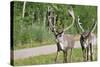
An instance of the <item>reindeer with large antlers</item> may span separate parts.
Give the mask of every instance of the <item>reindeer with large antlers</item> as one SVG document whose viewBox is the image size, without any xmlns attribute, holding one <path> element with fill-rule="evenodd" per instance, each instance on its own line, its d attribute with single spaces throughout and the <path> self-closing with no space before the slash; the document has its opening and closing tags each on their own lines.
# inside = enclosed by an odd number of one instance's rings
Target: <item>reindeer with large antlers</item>
<svg viewBox="0 0 100 67">
<path fill-rule="evenodd" d="M 75 42 L 72 36 L 65 35 L 64 32 L 72 27 L 74 23 L 75 19 L 74 13 L 72 7 L 68 10 L 69 15 L 71 16 L 73 20 L 72 19 L 72 24 L 66 28 L 64 29 L 63 27 L 63 30 L 59 31 L 57 30 L 55 26 L 56 20 L 56 16 L 55 16 L 53 11 L 48 11 L 48 16 L 49 26 L 51 30 L 54 34 L 56 41 L 57 48 L 57 52 L 55 60 L 55 63 L 57 61 L 57 57 L 59 52 L 62 51 L 63 51 L 64 57 L 63 63 L 64 62 L 68 62 L 68 58 L 67 57 L 69 48 L 70 50 L 71 48 L 70 59 L 71 60 L 72 53 L 72 49 L 74 46 L 74 42 Z"/>
<path fill-rule="evenodd" d="M 93 20 L 94 23 L 91 28 L 90 31 L 84 31 L 84 29 L 81 25 L 79 15 L 78 18 L 78 24 L 83 33 L 81 34 L 80 41 L 81 47 L 82 49 L 84 62 L 85 61 L 91 60 L 92 62 L 93 58 L 93 46 L 92 48 L 93 44 L 93 39 L 95 35 L 92 33 L 94 30 L 96 26 L 96 22 Z"/>
</svg>

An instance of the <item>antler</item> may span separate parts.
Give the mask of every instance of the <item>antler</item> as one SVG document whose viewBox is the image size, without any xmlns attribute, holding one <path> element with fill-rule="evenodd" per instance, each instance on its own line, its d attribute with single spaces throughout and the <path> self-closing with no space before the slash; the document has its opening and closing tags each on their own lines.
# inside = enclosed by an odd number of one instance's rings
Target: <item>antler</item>
<svg viewBox="0 0 100 67">
<path fill-rule="evenodd" d="M 55 21 L 56 23 L 55 19 L 56 21 L 56 15 L 54 15 L 54 13 L 51 7 L 50 9 L 48 6 L 48 12 L 49 14 L 48 15 L 49 27 L 53 33 L 54 32 L 56 34 L 57 34 L 55 26 Z"/>
<path fill-rule="evenodd" d="M 73 20 L 72 19 L 72 24 L 63 30 L 65 31 L 72 27 L 75 21 L 75 17 L 74 12 L 72 6 L 68 11 L 69 15 L 71 16 Z"/>
<path fill-rule="evenodd" d="M 78 24 L 79 26 L 82 31 L 83 32 L 84 32 L 84 28 L 80 25 L 82 24 L 80 21 L 79 15 L 77 20 L 78 22 Z M 95 28 L 97 23 L 94 21 L 94 18 L 93 21 L 94 23 L 91 29 L 90 28 L 90 32 L 93 32 Z"/>
<path fill-rule="evenodd" d="M 86 38 L 91 34 L 89 33 L 93 32 L 97 24 L 94 20 L 93 18 L 93 22 L 94 22 L 89 32 L 86 37 Z"/>
<path fill-rule="evenodd" d="M 79 15 L 77 20 L 78 22 L 78 24 L 79 26 L 82 31 L 83 33 L 84 31 L 84 30 L 82 26 L 81 25 L 82 23 L 80 21 Z"/>
<path fill-rule="evenodd" d="M 90 31 L 93 32 L 94 31 L 97 24 L 97 20 L 96 23 L 94 19 L 93 20 L 94 24 L 95 24 L 92 30 Z"/>
</svg>

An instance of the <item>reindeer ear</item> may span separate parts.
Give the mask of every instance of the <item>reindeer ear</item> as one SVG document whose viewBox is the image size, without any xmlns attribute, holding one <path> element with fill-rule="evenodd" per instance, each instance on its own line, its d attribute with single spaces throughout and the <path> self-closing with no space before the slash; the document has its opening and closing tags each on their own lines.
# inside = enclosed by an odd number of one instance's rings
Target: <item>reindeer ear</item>
<svg viewBox="0 0 100 67">
<path fill-rule="evenodd" d="M 85 39 L 85 36 L 83 35 L 81 35 L 82 39 Z"/>
</svg>

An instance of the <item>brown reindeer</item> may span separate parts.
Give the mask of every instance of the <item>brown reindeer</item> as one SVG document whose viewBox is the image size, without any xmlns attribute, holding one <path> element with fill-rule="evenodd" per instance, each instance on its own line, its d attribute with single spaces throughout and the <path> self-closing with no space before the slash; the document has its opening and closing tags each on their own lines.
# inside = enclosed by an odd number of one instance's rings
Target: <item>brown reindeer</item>
<svg viewBox="0 0 100 67">
<path fill-rule="evenodd" d="M 64 29 L 63 27 L 62 30 L 58 31 L 55 26 L 56 20 L 56 16 L 55 16 L 53 11 L 47 12 L 49 13 L 48 17 L 49 25 L 50 30 L 52 31 L 55 37 L 56 41 L 57 48 L 57 52 L 55 60 L 55 63 L 57 61 L 57 57 L 59 52 L 62 51 L 64 56 L 64 58 L 63 62 L 68 62 L 68 56 L 67 58 L 68 54 L 68 50 L 71 49 L 70 56 L 70 61 L 71 59 L 72 53 L 72 49 L 74 46 L 74 42 L 75 42 L 72 36 L 67 35 L 66 36 L 64 32 L 72 27 L 74 23 L 75 17 L 74 18 L 74 13 L 72 7 L 68 10 L 68 11 L 73 20 L 72 19 L 72 24 L 66 28 Z"/>
<path fill-rule="evenodd" d="M 84 61 L 88 61 L 89 60 L 93 61 L 93 39 L 95 35 L 92 33 L 94 30 L 96 26 L 96 22 L 93 21 L 94 23 L 91 28 L 90 31 L 84 31 L 84 30 L 79 21 L 79 20 L 80 19 L 78 15 L 78 24 L 81 29 L 83 33 L 81 33 L 80 42 L 83 54 L 83 57 Z"/>
</svg>

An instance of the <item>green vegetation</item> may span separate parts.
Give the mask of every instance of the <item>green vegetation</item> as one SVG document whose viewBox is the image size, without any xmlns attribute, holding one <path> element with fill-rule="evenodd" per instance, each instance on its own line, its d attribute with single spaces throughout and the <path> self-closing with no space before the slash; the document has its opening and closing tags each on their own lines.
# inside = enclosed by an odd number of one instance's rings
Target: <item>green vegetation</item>
<svg viewBox="0 0 100 67">
<path fill-rule="evenodd" d="M 45 4 L 41 3 L 38 3 L 26 2 L 25 12 L 25 16 L 23 17 L 22 18 L 23 6 L 24 2 L 16 1 L 14 1 L 13 9 L 14 7 L 13 14 L 13 41 L 14 49 L 19 49 L 33 47 L 49 44 L 51 44 L 55 42 L 54 36 L 53 36 L 52 32 L 48 29 L 48 25 L 47 14 L 48 7 L 52 7 L 56 15 L 58 15 L 58 19 L 59 21 L 57 22 L 59 26 L 59 23 L 61 23 L 66 27 L 70 25 L 72 20 L 71 21 L 71 17 L 68 14 L 68 8 L 70 5 L 61 4 L 57 4 L 43 3 Z M 80 16 L 81 21 L 85 30 L 90 29 L 91 25 L 93 24 L 92 19 L 93 18 L 97 19 L 97 8 L 94 6 L 87 6 L 71 5 L 73 8 L 74 9 L 76 18 L 78 17 L 76 16 Z M 67 31 L 67 33 L 72 34 L 76 34 L 80 33 L 80 31 L 76 24 L 78 23 L 75 23 L 75 25 Z"/>
<path fill-rule="evenodd" d="M 55 63 L 54 58 L 55 60 L 56 53 L 52 53 L 54 54 L 44 55 L 33 57 L 31 57 L 23 59 L 14 60 L 14 66 L 25 65 L 32 65 L 36 64 L 34 65 L 39 64 L 54 64 Z M 73 48 L 72 58 L 72 62 L 82 62 L 82 53 L 80 48 L 75 48 L 74 50 Z M 59 52 L 58 60 L 57 58 L 57 63 L 63 63 L 63 56 L 62 52 L 60 54 Z M 95 54 L 94 61 L 98 60 L 97 59 L 97 54 Z M 69 57 L 69 56 L 68 55 L 68 57 Z M 70 59 L 69 58 L 69 60 L 70 60 Z M 70 63 L 70 62 L 69 61 L 69 63 Z"/>
</svg>

